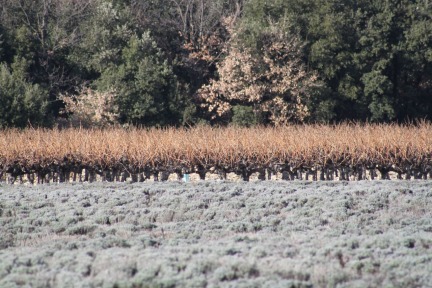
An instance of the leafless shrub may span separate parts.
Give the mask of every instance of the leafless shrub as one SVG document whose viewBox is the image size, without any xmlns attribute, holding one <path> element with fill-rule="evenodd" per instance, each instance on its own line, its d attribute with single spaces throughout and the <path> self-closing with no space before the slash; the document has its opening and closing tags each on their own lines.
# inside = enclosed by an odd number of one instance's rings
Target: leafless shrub
<svg viewBox="0 0 432 288">
<path fill-rule="evenodd" d="M 62 95 L 58 98 L 65 103 L 65 109 L 62 111 L 64 115 L 68 116 L 69 123 L 74 127 L 90 127 L 94 126 L 99 127 L 106 127 L 114 125 L 117 123 L 118 113 L 117 108 L 114 102 L 116 93 L 114 91 L 104 92 L 95 91 L 89 88 L 83 88 L 77 96 L 69 95 Z"/>
</svg>

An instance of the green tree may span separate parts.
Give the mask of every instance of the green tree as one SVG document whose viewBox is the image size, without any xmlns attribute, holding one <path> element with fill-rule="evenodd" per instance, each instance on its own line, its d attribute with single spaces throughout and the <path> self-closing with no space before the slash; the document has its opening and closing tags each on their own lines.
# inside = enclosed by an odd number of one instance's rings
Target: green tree
<svg viewBox="0 0 432 288">
<path fill-rule="evenodd" d="M 81 29 L 86 31 L 76 49 L 72 50 L 69 57 L 80 66 L 86 67 L 84 68 L 91 73 L 87 76 L 93 81 L 98 78 L 103 70 L 114 64 L 120 64 L 122 60 L 122 50 L 127 44 L 131 37 L 142 32 L 132 22 L 133 18 L 130 9 L 126 6 L 113 3 L 116 1 L 102 0 L 96 0 L 95 8 L 90 11 L 89 20 L 81 23 Z"/>
<path fill-rule="evenodd" d="M 120 3 L 113 1 L 99 0 L 97 8 L 93 12 L 91 19 L 86 25 L 86 34 L 78 49 L 74 50 L 72 57 L 92 73 L 93 81 L 93 88 L 101 92 L 116 91 L 115 101 L 118 108 L 120 122 L 141 125 L 177 125 L 191 121 L 194 117 L 192 99 L 186 88 L 179 84 L 175 76 L 171 59 L 158 46 L 150 31 L 144 31 L 146 21 L 140 22 L 136 19 L 138 3 L 128 4 L 124 2 Z"/>
<path fill-rule="evenodd" d="M 355 54 L 357 69 L 362 71 L 361 80 L 363 84 L 363 102 L 367 104 L 371 120 L 391 120 L 396 119 L 403 120 L 407 118 L 426 117 L 431 115 L 432 109 L 430 74 L 432 67 L 432 63 L 428 57 L 432 43 L 432 6 L 424 1 L 387 0 L 389 1 L 371 1 L 365 10 L 357 12 L 360 25 L 366 28 L 358 29 L 359 41 L 359 52 Z"/>
<path fill-rule="evenodd" d="M 4 47 L 5 43 L 3 33 L 4 35 L 4 30 L 0 22 L 0 62 L 4 61 L 3 60 Z"/>
<path fill-rule="evenodd" d="M 3 34 L 2 36 L 1 31 L 0 29 L 0 61 L 2 61 L 3 53 L 3 44 L 4 42 L 2 38 L 3 38 Z M 0 28 L 1 30 L 1 26 Z"/>
<path fill-rule="evenodd" d="M 25 60 L 20 59 L 16 59 L 16 62 L 14 62 L 10 70 L 5 63 L 0 63 L 0 104 L 0 127 L 24 127 L 30 124 L 37 126 L 46 124 L 48 120 L 46 116 L 46 110 L 48 102 L 48 95 L 38 84 L 34 85 L 26 81 L 25 77 L 26 65 Z"/>
<path fill-rule="evenodd" d="M 312 115 L 311 120 L 340 120 L 351 119 L 381 121 L 403 120 L 407 118 L 431 117 L 432 113 L 431 96 L 431 63 L 430 59 L 432 43 L 432 5 L 428 1 L 388 0 L 384 1 L 374 0 L 291 0 L 287 1 L 277 0 L 266 1 L 262 0 L 250 0 L 246 6 L 243 22 L 247 29 L 243 36 L 245 42 L 254 45 L 262 32 L 269 26 L 275 26 L 284 31 L 297 32 L 306 44 L 305 49 L 306 62 L 310 68 L 317 70 L 326 84 L 321 92 L 312 97 L 309 106 Z"/>
<path fill-rule="evenodd" d="M 232 123 L 235 125 L 242 127 L 249 127 L 260 124 L 262 121 L 262 119 L 260 119 L 260 115 L 257 115 L 256 111 L 254 111 L 253 107 L 248 106 L 236 105 L 232 107 Z"/>
<path fill-rule="evenodd" d="M 164 58 L 162 53 L 148 33 L 145 33 L 141 36 L 135 35 L 131 37 L 126 46 L 121 51 L 120 63 L 114 63 L 109 65 L 106 69 L 102 71 L 101 77 L 95 82 L 98 89 L 113 89 L 118 92 L 116 100 L 119 110 L 119 118 L 122 123 L 141 124 L 149 126 L 175 124 L 181 122 L 181 115 L 178 113 L 176 105 L 176 79 L 170 66 Z"/>
<path fill-rule="evenodd" d="M 80 23 L 86 21 L 87 14 L 93 6 L 94 1 L 42 0 L 31 1 L 27 0 L 0 0 L 1 11 L 0 16 L 0 21 L 4 26 L 10 38 L 9 41 L 10 49 L 16 57 L 26 60 L 28 81 L 37 84 L 49 93 L 49 113 L 57 114 L 62 105 L 56 98 L 61 92 L 74 90 L 79 85 L 81 81 L 85 81 L 81 67 L 77 67 L 75 63 L 69 58 L 70 53 L 80 42 L 84 31 L 80 30 Z M 9 57 L 10 62 L 15 57 Z"/>
</svg>

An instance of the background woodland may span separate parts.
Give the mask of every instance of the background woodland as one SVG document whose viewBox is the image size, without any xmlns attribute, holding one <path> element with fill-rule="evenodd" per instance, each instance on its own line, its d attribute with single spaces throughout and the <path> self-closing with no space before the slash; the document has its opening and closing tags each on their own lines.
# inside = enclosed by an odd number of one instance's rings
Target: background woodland
<svg viewBox="0 0 432 288">
<path fill-rule="evenodd" d="M 430 120 L 432 116 L 432 3 L 426 0 L 149 0 L 0 0 L 0 127 L 78 126 L 91 127 L 122 126 L 187 126 L 205 123 L 216 125 L 278 125 L 288 123 L 331 123 L 344 121 L 401 122 L 420 118 Z"/>
</svg>

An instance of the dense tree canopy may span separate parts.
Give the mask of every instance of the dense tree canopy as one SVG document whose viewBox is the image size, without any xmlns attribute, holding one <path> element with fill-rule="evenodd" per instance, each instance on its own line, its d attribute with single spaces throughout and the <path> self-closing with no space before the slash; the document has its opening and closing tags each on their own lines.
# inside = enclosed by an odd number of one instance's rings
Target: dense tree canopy
<svg viewBox="0 0 432 288">
<path fill-rule="evenodd" d="M 305 60 L 309 68 L 318 72 L 327 86 L 310 105 L 312 110 L 311 116 L 317 120 L 334 120 L 354 119 L 379 121 L 400 120 L 419 117 L 432 117 L 432 88 L 431 84 L 432 70 L 430 55 L 432 46 L 432 5 L 429 1 L 379 0 L 368 1 L 356 0 L 307 0 L 275 1 L 252 0 L 247 3 L 243 19 L 249 31 L 244 37 L 247 43 L 256 44 L 262 30 L 273 25 L 279 25 L 281 29 L 300 34 L 306 46 Z"/>
<path fill-rule="evenodd" d="M 366 121 L 404 121 L 419 118 L 432 119 L 432 1 L 424 0 L 169 0 L 142 1 L 129 0 L 0 0 L 0 127 L 51 126 L 73 118 L 72 103 L 86 99 L 92 103 L 91 97 L 109 94 L 111 111 L 115 110 L 115 121 L 107 121 L 113 125 L 131 124 L 148 126 L 189 125 L 203 121 L 216 124 L 237 123 L 241 125 L 357 120 Z"/>
</svg>

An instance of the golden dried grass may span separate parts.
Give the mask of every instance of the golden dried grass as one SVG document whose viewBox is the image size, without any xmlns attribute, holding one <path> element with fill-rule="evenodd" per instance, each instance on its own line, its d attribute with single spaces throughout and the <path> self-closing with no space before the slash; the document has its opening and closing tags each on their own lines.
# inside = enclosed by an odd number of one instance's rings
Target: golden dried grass
<svg viewBox="0 0 432 288">
<path fill-rule="evenodd" d="M 71 171 L 89 169 L 99 172 L 117 170 L 132 173 L 166 171 L 170 172 L 199 171 L 207 171 L 212 167 L 219 171 L 249 174 L 264 169 L 293 173 L 297 171 L 348 168 L 354 171 L 369 169 L 377 169 L 383 173 L 394 171 L 400 174 L 415 172 L 423 177 L 432 170 L 432 125 L 428 123 L 421 123 L 417 125 L 345 124 L 332 126 L 324 125 L 305 125 L 270 128 L 263 127 L 249 128 L 221 128 L 201 127 L 190 129 L 90 129 L 75 129 L 57 130 L 37 129 L 17 130 L 13 129 L 0 131 L 0 171 L 15 175 L 55 171 Z"/>
</svg>

